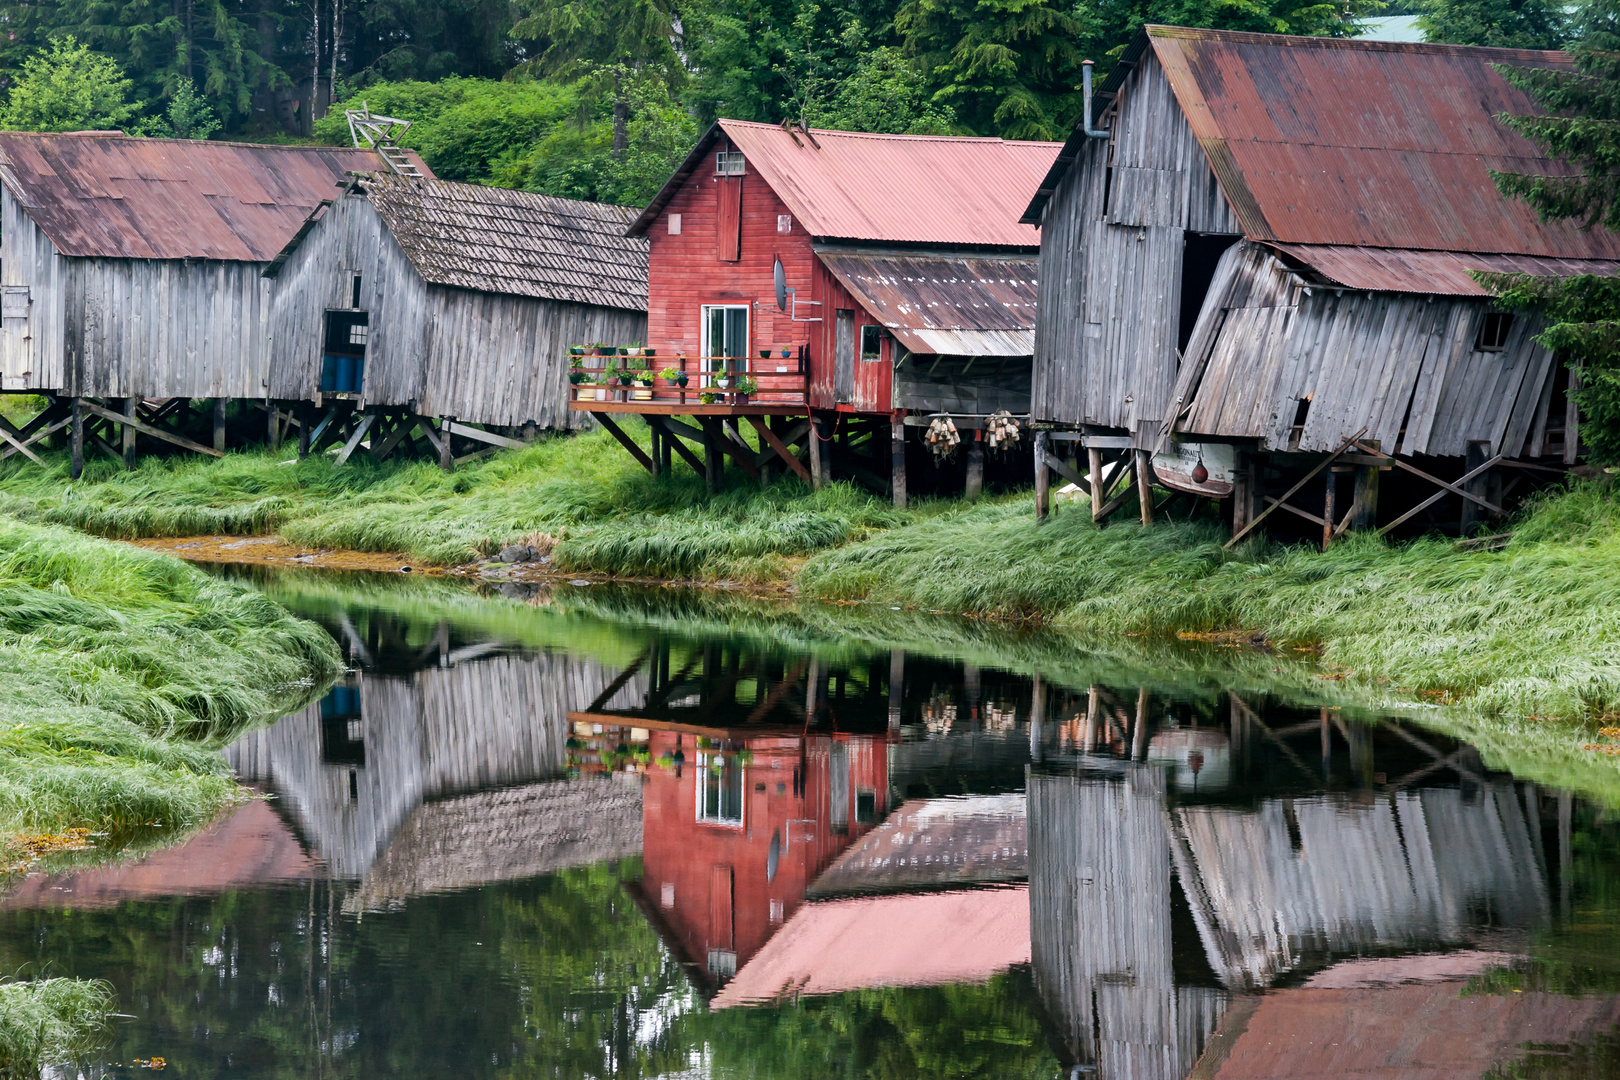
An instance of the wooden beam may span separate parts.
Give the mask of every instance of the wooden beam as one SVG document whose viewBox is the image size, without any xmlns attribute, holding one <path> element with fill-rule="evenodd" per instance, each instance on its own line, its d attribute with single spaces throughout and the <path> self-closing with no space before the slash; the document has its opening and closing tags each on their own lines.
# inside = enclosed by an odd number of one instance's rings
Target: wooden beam
<svg viewBox="0 0 1620 1080">
<path fill-rule="evenodd" d="M 445 421 L 444 426 L 450 433 L 494 445 L 498 447 L 510 449 L 525 449 L 526 443 L 516 440 L 464 424 L 452 421 Z"/>
<path fill-rule="evenodd" d="M 1061 459 L 1051 454 L 1050 449 L 1046 461 L 1047 467 L 1052 470 L 1090 494 L 1090 486 L 1089 479 L 1083 477 L 1072 467 Z"/>
<path fill-rule="evenodd" d="M 1441 486 L 1443 490 L 1431 496 L 1379 530 L 1379 535 L 1385 534 L 1439 500 L 1449 493 L 1454 493 L 1483 502 L 1473 495 L 1401 462 L 1397 464 Z M 1466 482 L 1490 469 L 1501 460 L 1501 455 L 1497 455 L 1462 477 L 1460 482 Z M 1491 504 L 1484 504 L 1499 513 L 1503 512 Z"/>
<path fill-rule="evenodd" d="M 624 446 L 634 459 L 651 473 L 656 474 L 656 469 L 651 460 L 638 444 L 619 428 L 607 413 L 594 413 L 590 414 L 618 441 Z"/>
<path fill-rule="evenodd" d="M 223 397 L 212 399 L 212 423 L 213 445 L 215 450 L 223 454 L 226 448 L 226 416 L 228 399 Z"/>
<path fill-rule="evenodd" d="M 897 415 L 891 422 L 891 444 L 890 449 L 892 502 L 895 507 L 902 510 L 906 509 L 908 504 L 905 429 L 903 418 Z"/>
<path fill-rule="evenodd" d="M 392 431 L 382 438 L 380 444 L 374 436 L 371 452 L 373 457 L 379 461 L 385 460 L 400 442 L 413 432 L 416 426 L 414 416 L 407 415 L 405 419 L 397 422 Z"/>
<path fill-rule="evenodd" d="M 362 441 L 376 419 L 376 413 L 363 413 L 334 462 L 334 466 L 341 466 L 346 463 Z"/>
<path fill-rule="evenodd" d="M 1302 509 L 1291 504 L 1287 504 L 1274 497 L 1266 496 L 1263 501 L 1274 508 L 1284 510 L 1297 516 L 1319 527 L 1325 527 L 1325 521 L 1323 517 Z"/>
<path fill-rule="evenodd" d="M 1152 470 L 1149 452 L 1143 448 L 1132 451 L 1135 459 L 1136 482 L 1138 491 L 1141 522 L 1142 526 L 1149 526 L 1153 523 Z"/>
<path fill-rule="evenodd" d="M 72 422 L 71 416 L 58 420 L 46 427 L 39 429 L 32 435 L 27 437 L 22 440 L 24 446 L 30 446 L 69 426 Z M 19 452 L 19 449 L 9 447 L 0 447 L 0 461 Z"/>
<path fill-rule="evenodd" d="M 19 452 L 37 464 L 43 466 L 43 461 L 30 449 L 26 443 L 7 430 L 11 425 L 7 424 L 0 428 L 0 438 L 10 445 L 12 452 Z"/>
<path fill-rule="evenodd" d="M 123 424 L 143 434 L 166 441 L 192 451 L 216 457 L 224 457 L 223 453 L 166 430 L 152 427 L 125 415 L 117 413 L 83 399 L 79 399 L 80 407 L 82 411 L 114 423 Z"/>
<path fill-rule="evenodd" d="M 71 478 L 76 481 L 81 477 L 84 464 L 84 442 L 85 436 L 82 398 L 76 397 L 72 401 L 71 424 Z"/>
<path fill-rule="evenodd" d="M 687 423 L 668 415 L 659 417 L 667 431 L 695 442 L 702 442 L 706 437 L 702 428 Z"/>
<path fill-rule="evenodd" d="M 1499 515 L 1505 515 L 1506 511 L 1485 499 L 1466 490 L 1461 486 L 1502 461 L 1502 455 L 1498 454 L 1472 469 L 1454 484 L 1441 479 L 1398 459 L 1394 461 L 1395 466 L 1420 477 L 1443 488 L 1447 492 L 1455 494 L 1472 501 Z M 1440 494 L 1436 499 L 1444 496 Z"/>
<path fill-rule="evenodd" d="M 1353 435 L 1344 441 L 1336 451 L 1326 457 L 1291 488 L 1279 499 L 1266 501 L 1274 503 L 1252 519 L 1241 531 L 1236 533 L 1223 547 L 1229 549 L 1237 543 L 1270 515 L 1279 505 L 1284 503 L 1306 485 L 1319 473 L 1353 446 L 1368 429 L 1364 426 Z"/>
<path fill-rule="evenodd" d="M 1035 509 L 1037 522 L 1042 521 L 1048 516 L 1050 509 L 1049 445 L 1048 431 L 1038 430 L 1035 435 L 1034 444 L 1035 488 Z"/>
<path fill-rule="evenodd" d="M 752 450 L 735 430 L 730 427 L 727 421 L 723 420 L 719 422 L 721 434 L 720 444 L 755 482 L 760 481 L 760 473 Z"/>
<path fill-rule="evenodd" d="M 678 454 L 702 477 L 706 477 L 707 473 L 705 463 L 678 438 L 669 431 L 669 418 L 648 413 L 647 420 L 650 426 L 655 424 L 661 428 L 665 437 L 664 445 Z"/>
<path fill-rule="evenodd" d="M 776 433 L 770 430 L 762 418 L 751 415 L 747 418 L 755 428 L 761 439 L 807 484 L 811 483 L 811 477 L 805 466 Z"/>
<path fill-rule="evenodd" d="M 121 436 L 122 444 L 122 456 L 126 469 L 133 469 L 136 455 L 136 443 L 138 418 L 136 414 L 138 399 L 134 397 L 125 397 L 123 408 L 123 420 Z"/>
<path fill-rule="evenodd" d="M 444 445 L 439 433 L 433 428 L 430 417 L 420 415 L 415 418 L 415 422 L 419 430 L 423 433 L 430 443 L 438 456 L 444 457 Z"/>
<path fill-rule="evenodd" d="M 1119 508 L 1131 497 L 1135 488 L 1134 474 L 1119 493 L 1100 507 L 1094 507 L 1094 521 L 1100 522 Z"/>
</svg>

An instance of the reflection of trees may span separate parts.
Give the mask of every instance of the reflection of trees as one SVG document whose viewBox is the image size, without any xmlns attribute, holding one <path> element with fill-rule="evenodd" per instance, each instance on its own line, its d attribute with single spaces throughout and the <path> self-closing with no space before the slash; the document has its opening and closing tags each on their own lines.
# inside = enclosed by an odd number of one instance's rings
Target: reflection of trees
<svg viewBox="0 0 1620 1080">
<path fill-rule="evenodd" d="M 1032 994 L 1026 973 L 1016 972 L 996 976 L 987 985 L 928 988 L 882 988 L 809 999 L 770 1008 L 720 1010 L 688 1018 L 694 1043 L 705 1043 L 717 1075 L 746 1080 L 911 1080 L 957 1078 L 1050 1078 L 1059 1068 L 1027 1003 Z"/>
<path fill-rule="evenodd" d="M 697 1000 L 679 968 L 623 888 L 624 875 L 618 866 L 607 864 L 567 871 L 547 880 L 551 886 L 529 897 L 511 897 L 501 904 L 502 917 L 521 932 L 505 934 L 502 950 L 521 988 L 524 1033 L 529 1041 L 520 1063 L 508 1074 L 514 1077 L 640 1078 L 678 1070 L 687 1063 L 688 1048 L 682 1036 L 685 1017 Z"/>
</svg>

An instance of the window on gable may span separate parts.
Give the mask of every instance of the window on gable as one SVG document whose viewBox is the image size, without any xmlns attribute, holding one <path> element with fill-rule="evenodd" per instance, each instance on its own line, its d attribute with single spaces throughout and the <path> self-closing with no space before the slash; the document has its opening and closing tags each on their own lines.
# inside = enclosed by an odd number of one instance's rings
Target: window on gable
<svg viewBox="0 0 1620 1080">
<path fill-rule="evenodd" d="M 740 175 L 745 174 L 745 157 L 740 151 L 723 151 L 716 154 L 716 174 L 725 176 Z"/>
<path fill-rule="evenodd" d="M 1475 342 L 1475 351 L 1500 351 L 1505 347 L 1514 317 L 1512 313 L 1500 312 L 1486 312 Z"/>
<path fill-rule="evenodd" d="M 881 326 L 870 324 L 861 327 L 861 358 L 863 362 L 879 362 L 882 358 L 882 340 L 883 330 Z"/>
</svg>

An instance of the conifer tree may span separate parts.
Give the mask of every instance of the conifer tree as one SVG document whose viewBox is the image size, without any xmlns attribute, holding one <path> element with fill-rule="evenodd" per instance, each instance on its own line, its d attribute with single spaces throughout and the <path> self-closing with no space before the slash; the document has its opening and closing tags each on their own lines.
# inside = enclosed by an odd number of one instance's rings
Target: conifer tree
<svg viewBox="0 0 1620 1080">
<path fill-rule="evenodd" d="M 1592 0 L 1582 15 L 1581 35 L 1573 50 L 1574 68 L 1499 66 L 1502 75 L 1534 99 L 1548 115 L 1498 117 L 1501 121 L 1571 167 L 1565 176 L 1492 172 L 1499 190 L 1532 204 L 1544 220 L 1578 220 L 1584 228 L 1620 232 L 1620 0 Z M 1515 274 L 1478 274 L 1506 306 L 1543 312 L 1550 324 L 1539 340 L 1579 372 L 1576 396 L 1582 415 L 1581 440 L 1592 459 L 1602 461 L 1620 461 L 1620 276 L 1582 275 L 1558 278 Z"/>
</svg>

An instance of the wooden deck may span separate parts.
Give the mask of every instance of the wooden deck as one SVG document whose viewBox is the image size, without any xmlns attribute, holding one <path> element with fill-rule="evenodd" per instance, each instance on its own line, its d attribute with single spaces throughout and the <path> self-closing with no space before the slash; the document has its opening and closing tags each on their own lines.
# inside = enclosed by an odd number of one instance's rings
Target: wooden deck
<svg viewBox="0 0 1620 1080">
<path fill-rule="evenodd" d="M 706 357 L 570 356 L 569 410 L 579 412 L 709 416 L 722 417 L 808 414 L 809 373 L 803 362 L 791 357 Z M 615 377 L 619 370 L 632 370 L 652 377 L 650 384 L 626 383 Z M 683 373 L 688 383 L 682 387 L 659 373 L 673 369 Z"/>
</svg>

